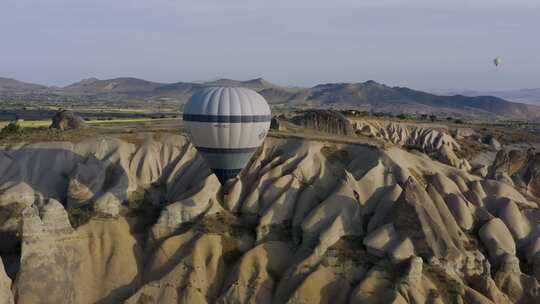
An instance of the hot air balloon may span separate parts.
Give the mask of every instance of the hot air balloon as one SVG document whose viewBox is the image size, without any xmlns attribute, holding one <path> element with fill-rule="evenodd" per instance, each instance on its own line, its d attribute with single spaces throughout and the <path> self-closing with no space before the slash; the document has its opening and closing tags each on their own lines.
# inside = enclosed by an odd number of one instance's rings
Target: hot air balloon
<svg viewBox="0 0 540 304">
<path fill-rule="evenodd" d="M 500 65 L 502 61 L 501 58 L 495 58 L 493 61 L 495 66 L 499 66 Z"/>
<path fill-rule="evenodd" d="M 269 129 L 271 118 L 270 109 L 265 99 L 258 93 L 250 89 L 238 87 L 211 87 L 203 89 L 192 96 L 184 107 L 183 119 L 192 142 L 207 164 L 216 176 L 222 185 L 239 174 L 249 161 L 253 154 L 262 144 Z"/>
</svg>

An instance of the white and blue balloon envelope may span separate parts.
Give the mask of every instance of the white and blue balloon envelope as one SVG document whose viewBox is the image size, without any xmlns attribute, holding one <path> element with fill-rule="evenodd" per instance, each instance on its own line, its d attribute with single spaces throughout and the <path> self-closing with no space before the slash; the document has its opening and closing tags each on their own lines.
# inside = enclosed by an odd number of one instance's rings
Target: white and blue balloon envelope
<svg viewBox="0 0 540 304">
<path fill-rule="evenodd" d="M 250 160 L 253 154 L 262 144 L 269 130 L 271 118 L 270 109 L 265 99 L 258 93 L 250 89 L 238 87 L 210 87 L 201 90 L 193 95 L 184 107 L 183 120 L 192 142 L 207 164 L 222 184 L 237 176 Z"/>
</svg>

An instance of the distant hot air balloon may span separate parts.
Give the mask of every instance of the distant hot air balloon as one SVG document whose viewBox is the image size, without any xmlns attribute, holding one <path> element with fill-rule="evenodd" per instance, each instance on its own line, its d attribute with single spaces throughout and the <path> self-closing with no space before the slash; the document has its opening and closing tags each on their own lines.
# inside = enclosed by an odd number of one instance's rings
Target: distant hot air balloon
<svg viewBox="0 0 540 304">
<path fill-rule="evenodd" d="M 498 57 L 493 60 L 495 66 L 499 66 L 500 65 L 502 61 L 501 58 Z"/>
<path fill-rule="evenodd" d="M 184 108 L 183 120 L 188 131 L 192 142 L 209 167 L 217 177 L 221 184 L 225 184 L 227 180 L 236 177 L 249 161 L 254 152 L 260 147 L 266 136 L 269 129 L 271 118 L 270 108 L 264 98 L 259 94 L 251 89 L 236 87 L 209 87 L 194 94 L 187 103 Z"/>
</svg>

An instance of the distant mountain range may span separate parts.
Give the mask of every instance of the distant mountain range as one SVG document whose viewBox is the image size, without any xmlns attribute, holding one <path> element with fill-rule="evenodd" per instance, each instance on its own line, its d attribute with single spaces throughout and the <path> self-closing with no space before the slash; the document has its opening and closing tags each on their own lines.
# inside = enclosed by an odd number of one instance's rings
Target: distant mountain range
<svg viewBox="0 0 540 304">
<path fill-rule="evenodd" d="M 104 80 L 93 78 L 83 80 L 64 87 L 51 87 L 23 82 L 7 78 L 0 78 L 0 100 L 74 102 L 97 101 L 125 102 L 136 101 L 145 101 L 149 102 L 161 100 L 183 103 L 196 91 L 203 87 L 214 86 L 241 86 L 251 88 L 257 91 L 267 99 L 269 103 L 286 107 L 309 107 L 349 109 L 384 112 L 433 114 L 444 116 L 463 117 L 485 119 L 512 119 L 540 121 L 540 106 L 530 105 L 508 101 L 502 98 L 493 96 L 465 96 L 461 94 L 449 96 L 438 95 L 403 87 L 391 87 L 371 80 L 361 83 L 335 83 L 321 84 L 310 88 L 288 87 L 273 84 L 261 78 L 244 81 L 225 79 L 199 83 L 191 82 L 163 83 L 153 82 L 135 78 L 124 77 Z"/>
<path fill-rule="evenodd" d="M 510 101 L 529 104 L 540 105 L 540 88 L 533 88 L 531 89 L 503 90 L 497 91 L 492 90 L 490 91 L 475 90 L 453 91 L 441 91 L 436 93 L 447 95 L 454 95 L 459 94 L 461 95 L 474 97 L 479 96 L 494 96 L 505 99 Z"/>
<path fill-rule="evenodd" d="M 0 77 L 0 93 L 6 93 L 13 92 L 11 93 L 24 92 L 29 92 L 45 90 L 48 88 L 45 86 L 36 84 L 28 83 L 13 79 Z"/>
</svg>

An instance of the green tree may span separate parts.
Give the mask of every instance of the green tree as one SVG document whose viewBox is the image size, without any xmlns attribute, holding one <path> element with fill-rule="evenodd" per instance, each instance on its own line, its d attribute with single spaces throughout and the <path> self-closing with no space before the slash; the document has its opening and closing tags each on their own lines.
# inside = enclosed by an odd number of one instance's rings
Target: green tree
<svg viewBox="0 0 540 304">
<path fill-rule="evenodd" d="M 21 133 L 23 129 L 22 128 L 18 123 L 14 122 L 10 122 L 0 130 L 0 134 L 3 135 L 14 134 Z"/>
</svg>

